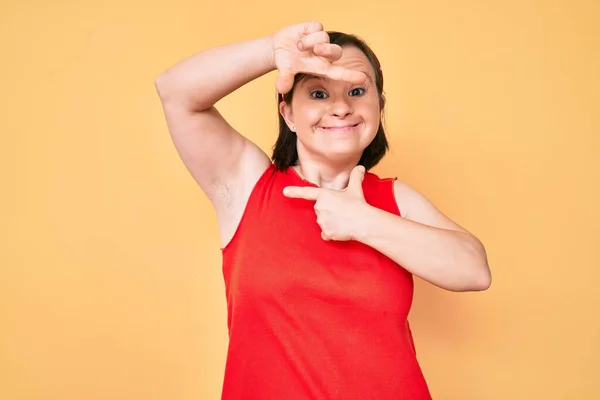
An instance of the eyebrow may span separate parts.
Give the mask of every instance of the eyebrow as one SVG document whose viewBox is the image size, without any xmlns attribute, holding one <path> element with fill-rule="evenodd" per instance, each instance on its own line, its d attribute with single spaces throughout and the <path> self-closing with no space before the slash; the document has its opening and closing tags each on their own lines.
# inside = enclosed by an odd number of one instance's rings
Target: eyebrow
<svg viewBox="0 0 600 400">
<path fill-rule="evenodd" d="M 324 77 L 317 75 L 306 74 L 306 78 L 305 76 L 304 81 L 313 80 L 319 80 L 324 81 L 325 79 Z"/>
<path fill-rule="evenodd" d="M 325 81 L 329 79 L 327 78 L 319 75 L 305 74 L 307 76 L 302 80 L 305 82 L 312 80 Z M 364 71 L 359 71 L 366 75 L 367 79 L 367 81 L 372 82 L 370 83 L 375 84 L 375 80 L 371 78 L 369 74 Z"/>
</svg>

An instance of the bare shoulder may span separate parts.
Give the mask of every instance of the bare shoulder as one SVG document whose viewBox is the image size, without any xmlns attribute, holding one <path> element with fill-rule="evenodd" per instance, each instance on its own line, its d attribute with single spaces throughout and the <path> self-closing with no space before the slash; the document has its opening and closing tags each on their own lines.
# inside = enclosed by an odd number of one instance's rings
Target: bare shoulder
<svg viewBox="0 0 600 400">
<path fill-rule="evenodd" d="M 255 184 L 271 163 L 267 154 L 254 143 L 231 126 L 214 106 L 204 111 L 194 111 L 177 102 L 173 103 L 165 101 L 164 106 L 168 127 L 176 149 L 186 167 L 212 204 L 216 212 L 221 233 L 222 243 L 228 242 L 234 234 Z"/>
<path fill-rule="evenodd" d="M 402 216 L 407 219 L 423 224 L 439 228 L 467 232 L 467 230 L 462 227 L 445 214 L 422 193 L 410 185 L 397 179 L 394 181 L 394 187 L 395 199 Z"/>
<path fill-rule="evenodd" d="M 271 165 L 270 161 L 262 151 L 252 141 L 245 141 L 246 150 L 241 155 L 234 172 L 229 174 L 229 179 L 215 179 L 213 182 L 212 196 L 211 200 L 217 215 L 222 247 L 224 247 L 230 242 L 238 228 L 250 197 L 256 185 L 265 172 Z"/>
</svg>

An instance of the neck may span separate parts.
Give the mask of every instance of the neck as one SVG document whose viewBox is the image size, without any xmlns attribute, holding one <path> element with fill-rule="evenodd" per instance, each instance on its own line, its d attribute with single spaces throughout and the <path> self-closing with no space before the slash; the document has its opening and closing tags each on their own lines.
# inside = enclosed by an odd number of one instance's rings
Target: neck
<svg viewBox="0 0 600 400">
<path fill-rule="evenodd" d="M 341 164 L 324 164 L 319 162 L 305 161 L 299 161 L 297 165 L 292 167 L 301 178 L 322 188 L 337 190 L 342 190 L 347 187 L 351 171 L 357 165 L 357 161 Z"/>
</svg>

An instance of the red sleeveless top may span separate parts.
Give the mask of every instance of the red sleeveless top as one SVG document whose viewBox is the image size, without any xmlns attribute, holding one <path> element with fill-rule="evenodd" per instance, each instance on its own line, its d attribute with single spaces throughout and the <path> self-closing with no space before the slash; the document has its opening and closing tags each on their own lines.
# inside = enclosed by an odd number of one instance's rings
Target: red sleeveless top
<svg viewBox="0 0 600 400">
<path fill-rule="evenodd" d="M 312 201 L 286 198 L 282 193 L 285 186 L 316 186 L 302 178 L 291 168 L 281 173 L 272 164 L 256 183 L 234 237 L 223 250 L 223 271 L 227 298 L 229 341 L 222 395 L 223 400 L 326 400 L 331 399 L 354 400 L 430 400 L 431 396 L 417 360 L 407 317 L 413 298 L 413 276 L 381 253 L 359 242 L 339 242 L 322 240 Z M 366 173 L 363 183 L 365 199 L 371 205 L 397 215 L 399 211 L 394 196 L 393 179 L 381 179 L 371 173 Z"/>
</svg>

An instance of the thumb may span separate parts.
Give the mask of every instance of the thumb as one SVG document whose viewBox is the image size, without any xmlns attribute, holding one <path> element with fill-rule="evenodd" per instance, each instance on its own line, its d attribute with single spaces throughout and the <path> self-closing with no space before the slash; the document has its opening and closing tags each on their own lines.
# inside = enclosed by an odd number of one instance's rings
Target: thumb
<svg viewBox="0 0 600 400">
<path fill-rule="evenodd" d="M 352 170 L 349 181 L 348 187 L 350 190 L 362 193 L 362 183 L 364 179 L 365 171 L 365 166 L 359 165 Z"/>
<path fill-rule="evenodd" d="M 276 86 L 277 92 L 283 95 L 290 91 L 293 86 L 294 82 L 294 75 L 287 73 L 282 73 L 280 72 L 279 76 L 277 78 L 276 82 Z"/>
</svg>

